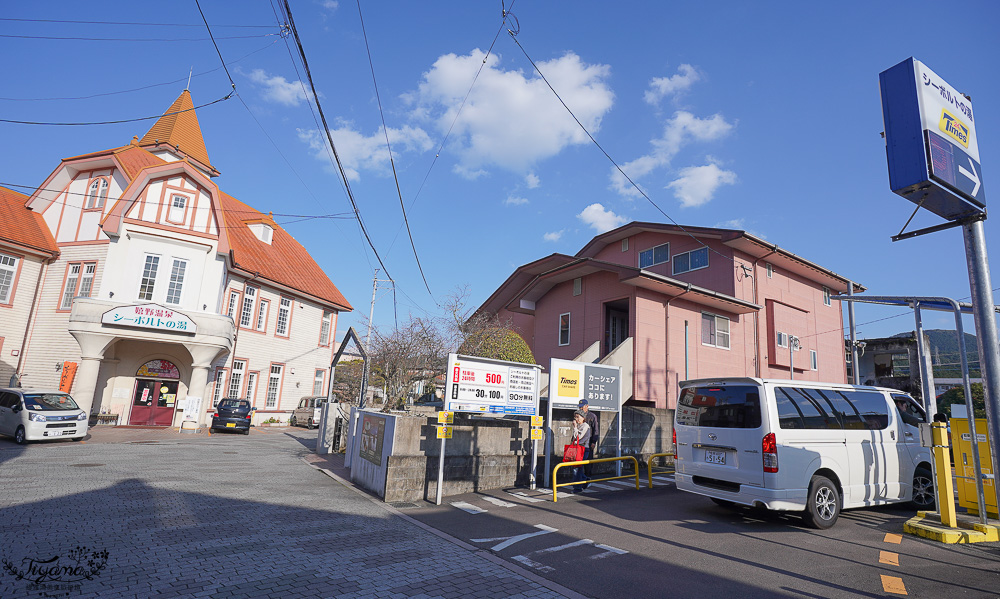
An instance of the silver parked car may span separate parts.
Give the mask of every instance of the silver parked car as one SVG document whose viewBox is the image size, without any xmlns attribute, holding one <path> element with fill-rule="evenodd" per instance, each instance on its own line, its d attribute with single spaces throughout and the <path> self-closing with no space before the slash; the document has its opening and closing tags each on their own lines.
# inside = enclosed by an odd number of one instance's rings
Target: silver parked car
<svg viewBox="0 0 1000 599">
<path fill-rule="evenodd" d="M 289 424 L 293 426 L 305 426 L 309 429 L 317 428 L 320 420 L 322 405 L 328 400 L 327 396 L 306 396 L 301 398 L 299 403 L 289 420 Z M 335 396 L 333 400 L 336 404 L 337 400 Z"/>
</svg>

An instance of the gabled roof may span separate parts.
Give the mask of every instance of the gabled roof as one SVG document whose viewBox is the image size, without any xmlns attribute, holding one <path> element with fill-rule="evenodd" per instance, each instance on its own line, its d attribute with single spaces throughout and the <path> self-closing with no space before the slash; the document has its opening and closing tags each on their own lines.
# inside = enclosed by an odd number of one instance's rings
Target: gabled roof
<svg viewBox="0 0 1000 599">
<path fill-rule="evenodd" d="M 269 217 L 221 191 L 219 196 L 234 267 L 286 287 L 305 293 L 342 311 L 349 311 L 353 309 L 346 299 L 302 245 Z M 245 224 L 255 222 L 263 222 L 274 228 L 271 245 L 261 242 Z"/>
<path fill-rule="evenodd" d="M 28 196 L 4 187 L 0 187 L 0 221 L 3 225 L 0 229 L 0 241 L 5 242 L 54 257 L 60 253 L 55 241 L 41 215 L 29 209 L 25 206 Z"/>
<path fill-rule="evenodd" d="M 164 114 L 142 138 L 139 142 L 140 147 L 155 147 L 159 145 L 168 145 L 204 166 L 214 175 L 219 175 L 218 171 L 211 165 L 189 90 L 184 90 Z"/>
</svg>

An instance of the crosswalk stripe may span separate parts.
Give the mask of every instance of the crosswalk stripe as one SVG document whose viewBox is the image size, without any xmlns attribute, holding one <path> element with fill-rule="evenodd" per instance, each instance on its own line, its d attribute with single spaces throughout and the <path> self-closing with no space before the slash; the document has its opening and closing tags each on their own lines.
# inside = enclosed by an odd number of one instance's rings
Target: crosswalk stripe
<svg viewBox="0 0 1000 599">
<path fill-rule="evenodd" d="M 543 502 L 547 499 L 543 499 L 529 496 L 522 492 L 507 492 L 510 494 L 530 502 Z"/>
<path fill-rule="evenodd" d="M 478 507 L 473 505 L 466 502 L 452 502 L 451 505 L 456 508 L 460 509 L 474 515 L 487 512 L 487 510 Z"/>
<path fill-rule="evenodd" d="M 596 487 L 602 489 L 614 491 L 622 490 L 622 487 L 615 487 L 608 485 L 600 483 L 590 483 L 590 487 Z"/>
<path fill-rule="evenodd" d="M 488 496 L 484 496 L 483 499 L 488 502 L 498 506 L 507 508 L 516 506 L 517 504 L 505 501 L 498 498 Z"/>
</svg>

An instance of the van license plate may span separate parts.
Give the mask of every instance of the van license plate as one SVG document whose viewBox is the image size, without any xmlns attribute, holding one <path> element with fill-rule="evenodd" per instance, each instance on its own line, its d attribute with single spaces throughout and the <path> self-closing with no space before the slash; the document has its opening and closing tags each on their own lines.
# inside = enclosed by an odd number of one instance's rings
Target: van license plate
<svg viewBox="0 0 1000 599">
<path fill-rule="evenodd" d="M 48 435 L 51 437 L 57 436 L 61 436 L 63 431 L 59 430 L 51 430 L 53 431 L 49 431 Z"/>
<path fill-rule="evenodd" d="M 726 456 L 724 451 L 706 451 L 705 462 L 711 463 L 725 465 L 726 461 Z"/>
<path fill-rule="evenodd" d="M 236 426 L 235 423 L 227 423 L 226 426 L 229 427 L 234 427 Z"/>
</svg>

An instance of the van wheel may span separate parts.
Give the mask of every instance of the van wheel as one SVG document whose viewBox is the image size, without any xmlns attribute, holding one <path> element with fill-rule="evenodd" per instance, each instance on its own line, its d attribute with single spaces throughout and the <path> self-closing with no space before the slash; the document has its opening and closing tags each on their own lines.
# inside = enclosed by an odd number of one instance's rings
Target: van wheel
<svg viewBox="0 0 1000 599">
<path fill-rule="evenodd" d="M 918 510 L 933 510 L 935 505 L 934 488 L 934 482 L 932 473 L 928 470 L 924 468 L 919 467 L 915 469 L 913 484 L 911 505 Z"/>
<path fill-rule="evenodd" d="M 26 443 L 26 434 L 25 430 L 23 426 L 18 426 L 14 434 L 14 439 L 16 443 L 22 445 Z"/>
<path fill-rule="evenodd" d="M 315 426 L 312 419 L 310 418 L 308 421 L 307 425 L 307 429 L 311 430 L 315 428 Z"/>
<path fill-rule="evenodd" d="M 297 422 L 295 416 L 291 416 L 289 420 L 289 425 L 292 426 L 297 426 Z"/>
<path fill-rule="evenodd" d="M 814 475 L 810 482 L 806 509 L 803 514 L 803 520 L 807 526 L 818 529 L 827 529 L 833 526 L 838 519 L 841 506 L 841 498 L 835 485 L 828 478 L 818 475 Z"/>
</svg>

